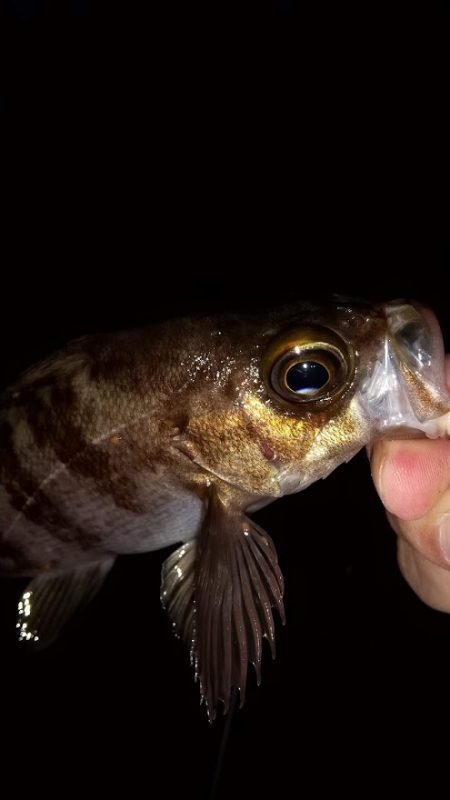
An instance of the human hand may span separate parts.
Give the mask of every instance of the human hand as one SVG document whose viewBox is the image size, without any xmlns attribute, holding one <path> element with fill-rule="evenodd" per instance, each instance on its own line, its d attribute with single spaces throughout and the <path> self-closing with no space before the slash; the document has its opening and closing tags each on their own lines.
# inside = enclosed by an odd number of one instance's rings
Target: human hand
<svg viewBox="0 0 450 800">
<path fill-rule="evenodd" d="M 384 440 L 376 443 L 371 454 L 371 469 L 376 488 L 386 509 L 389 522 L 398 536 L 398 559 L 400 568 L 405 579 L 420 598 L 433 608 L 450 613 L 450 440 L 446 439 L 431 440 Z M 450 390 L 450 354 L 446 360 L 447 384 Z"/>
</svg>

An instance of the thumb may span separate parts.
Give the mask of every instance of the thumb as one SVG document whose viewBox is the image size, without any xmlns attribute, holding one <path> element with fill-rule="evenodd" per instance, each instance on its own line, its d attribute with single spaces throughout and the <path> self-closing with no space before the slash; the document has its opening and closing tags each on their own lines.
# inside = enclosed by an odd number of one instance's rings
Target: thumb
<svg viewBox="0 0 450 800">
<path fill-rule="evenodd" d="M 376 443 L 373 449 L 371 467 L 373 479 L 377 490 L 386 509 L 392 514 L 404 520 L 413 520 L 425 516 L 437 502 L 449 485 L 450 479 L 450 440 L 386 440 Z"/>
</svg>

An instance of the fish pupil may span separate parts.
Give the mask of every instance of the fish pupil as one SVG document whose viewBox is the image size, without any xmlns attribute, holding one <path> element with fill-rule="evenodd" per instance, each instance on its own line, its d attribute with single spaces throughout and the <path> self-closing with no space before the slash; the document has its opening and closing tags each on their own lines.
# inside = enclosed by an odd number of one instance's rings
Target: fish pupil
<svg viewBox="0 0 450 800">
<path fill-rule="evenodd" d="M 330 378 L 330 374 L 324 365 L 316 361 L 302 361 L 294 364 L 287 370 L 285 378 L 286 384 L 291 391 L 300 395 L 307 395 L 314 394 L 325 386 L 328 382 Z"/>
</svg>

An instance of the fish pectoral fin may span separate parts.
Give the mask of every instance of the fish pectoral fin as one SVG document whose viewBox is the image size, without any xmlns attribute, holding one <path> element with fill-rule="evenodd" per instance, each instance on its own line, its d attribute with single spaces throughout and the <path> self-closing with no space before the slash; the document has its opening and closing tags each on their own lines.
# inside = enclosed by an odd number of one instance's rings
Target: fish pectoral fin
<svg viewBox="0 0 450 800">
<path fill-rule="evenodd" d="M 183 639 L 186 644 L 192 646 L 194 627 L 195 569 L 198 545 L 196 540 L 191 540 L 180 547 L 169 556 L 164 562 L 162 568 L 160 599 L 163 607 L 167 612 L 171 621 L 175 635 Z"/>
<path fill-rule="evenodd" d="M 265 636 L 268 640 L 275 658 L 275 635 L 272 608 L 277 608 L 284 623 L 283 580 L 273 542 L 262 529 L 239 510 L 228 508 L 215 491 L 211 496 L 199 543 L 191 542 L 180 548 L 168 558 L 163 567 L 162 599 L 174 626 L 175 632 L 191 645 L 191 654 L 200 683 L 201 694 L 206 703 L 210 720 L 214 720 L 219 700 L 227 713 L 233 686 L 240 690 L 240 706 L 244 701 L 249 661 L 254 664 L 258 685 L 261 676 L 262 641 Z"/>
<path fill-rule="evenodd" d="M 77 610 L 88 603 L 97 594 L 115 561 L 115 557 L 109 557 L 100 561 L 57 573 L 41 574 L 35 577 L 27 586 L 19 599 L 16 628 L 19 641 L 32 644 L 34 649 L 42 649 L 48 646 L 56 639 L 64 625 Z"/>
</svg>

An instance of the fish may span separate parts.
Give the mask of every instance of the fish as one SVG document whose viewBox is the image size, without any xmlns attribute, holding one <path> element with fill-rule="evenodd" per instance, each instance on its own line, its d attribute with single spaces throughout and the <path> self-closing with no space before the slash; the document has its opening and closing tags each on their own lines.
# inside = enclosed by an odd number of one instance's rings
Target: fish
<svg viewBox="0 0 450 800">
<path fill-rule="evenodd" d="M 220 706 L 226 714 L 234 690 L 244 703 L 249 665 L 253 665 L 259 685 L 264 639 L 275 657 L 275 613 L 285 622 L 283 577 L 272 538 L 252 519 L 252 513 L 279 498 L 305 490 L 376 439 L 387 435 L 450 436 L 450 401 L 444 378 L 444 349 L 439 324 L 432 311 L 409 299 L 375 303 L 336 297 L 330 301 L 302 302 L 260 313 L 208 315 L 169 320 L 141 329 L 81 337 L 26 371 L 0 398 L 0 576 L 31 578 L 18 600 L 16 628 L 20 643 L 35 650 L 51 644 L 74 613 L 98 593 L 118 556 L 177 546 L 162 565 L 160 597 L 176 635 L 187 644 L 210 720 L 214 719 Z"/>
</svg>

